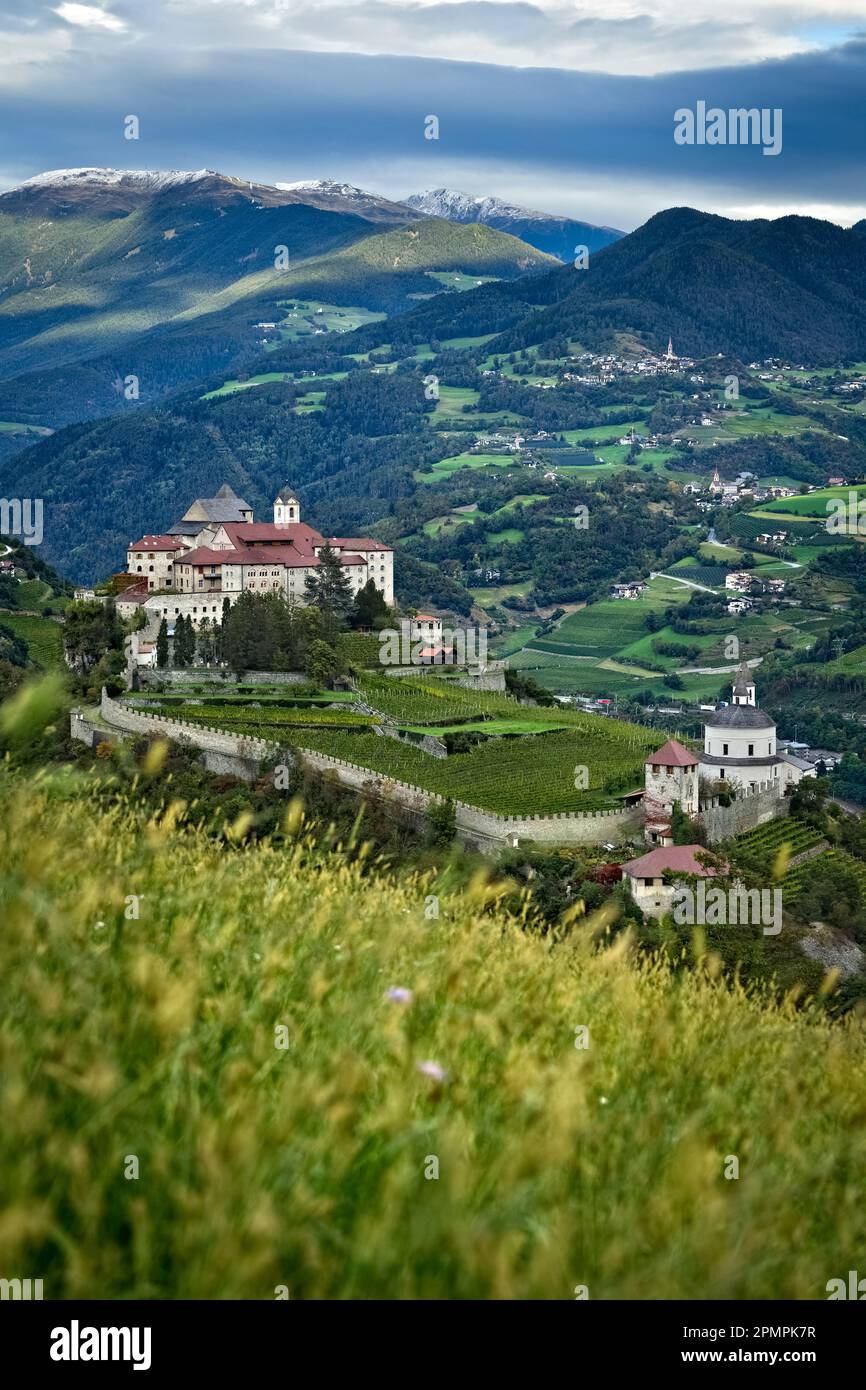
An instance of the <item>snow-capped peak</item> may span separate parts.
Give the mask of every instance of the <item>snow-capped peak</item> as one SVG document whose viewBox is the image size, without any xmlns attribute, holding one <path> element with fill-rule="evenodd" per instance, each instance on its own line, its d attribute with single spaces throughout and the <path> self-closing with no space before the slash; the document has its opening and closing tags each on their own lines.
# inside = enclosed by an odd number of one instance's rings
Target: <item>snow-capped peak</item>
<svg viewBox="0 0 866 1390">
<path fill-rule="evenodd" d="M 354 200 L 368 202 L 372 199 L 377 199 L 379 195 L 372 194 L 353 185 L 326 179 L 317 179 L 292 182 L 279 182 L 274 185 L 279 191 L 303 192 L 336 197 L 350 201 Z"/>
<path fill-rule="evenodd" d="M 404 201 L 407 206 L 430 216 L 440 217 L 459 222 L 486 222 L 493 217 L 518 217 L 522 218 L 545 217 L 549 215 L 518 207 L 491 196 L 474 196 L 453 189 L 439 188 L 408 196 Z"/>
<path fill-rule="evenodd" d="M 27 188 L 51 187 L 72 188 L 93 184 L 110 185 L 122 183 L 132 184 L 153 192 L 183 184 L 193 183 L 214 175 L 214 171 L 203 169 L 195 172 L 173 171 L 125 170 L 98 167 L 84 168 L 51 170 L 24 181 L 11 191 Z"/>
</svg>

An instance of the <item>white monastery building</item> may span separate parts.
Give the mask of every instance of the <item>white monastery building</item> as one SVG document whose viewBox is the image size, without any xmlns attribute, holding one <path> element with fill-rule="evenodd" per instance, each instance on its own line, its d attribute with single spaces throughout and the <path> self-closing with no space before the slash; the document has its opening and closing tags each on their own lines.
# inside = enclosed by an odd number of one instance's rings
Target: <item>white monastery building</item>
<svg viewBox="0 0 866 1390">
<path fill-rule="evenodd" d="M 158 598 L 148 599 L 147 609 L 170 619 L 181 610 L 196 621 L 221 611 L 223 599 L 234 600 L 241 592 L 278 593 L 301 604 L 306 603 L 306 579 L 318 568 L 320 550 L 327 544 L 337 555 L 350 580 L 353 596 L 372 579 L 388 605 L 394 604 L 392 549 L 378 540 L 367 538 L 326 537 L 301 520 L 299 500 L 289 487 L 282 488 L 273 504 L 273 522 L 256 523 L 250 506 L 224 483 L 214 498 L 196 498 L 181 520 L 164 535 L 146 535 L 128 547 L 128 573 L 138 578 L 142 597 L 166 592 L 161 606 Z M 172 605 L 171 598 L 183 595 L 183 603 Z M 189 601 L 193 595 L 202 603 Z"/>
</svg>

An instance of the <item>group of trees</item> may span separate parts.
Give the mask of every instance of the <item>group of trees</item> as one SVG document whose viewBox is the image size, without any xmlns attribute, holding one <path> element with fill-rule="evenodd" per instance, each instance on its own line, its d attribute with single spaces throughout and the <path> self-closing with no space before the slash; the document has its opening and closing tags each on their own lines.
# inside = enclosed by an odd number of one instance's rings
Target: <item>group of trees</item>
<svg viewBox="0 0 866 1390">
<path fill-rule="evenodd" d="M 344 666 L 337 650 L 340 633 L 350 628 L 376 631 L 394 618 L 372 578 L 356 595 L 337 553 L 326 544 L 319 553 L 320 564 L 306 582 L 306 606 L 290 604 L 281 593 L 259 595 L 244 590 L 232 605 L 224 598 L 221 623 L 203 618 L 197 629 L 189 616 L 178 615 L 171 642 L 165 618 L 160 625 L 157 641 L 157 668 L 223 663 L 235 670 L 303 670 L 320 684 L 339 674 Z"/>
</svg>

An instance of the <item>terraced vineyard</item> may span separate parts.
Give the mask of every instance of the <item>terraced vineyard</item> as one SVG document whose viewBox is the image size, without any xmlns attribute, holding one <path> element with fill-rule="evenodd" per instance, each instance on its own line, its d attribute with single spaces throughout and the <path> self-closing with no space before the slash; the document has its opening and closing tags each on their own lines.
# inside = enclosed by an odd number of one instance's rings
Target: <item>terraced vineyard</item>
<svg viewBox="0 0 866 1390">
<path fill-rule="evenodd" d="M 176 703 L 161 701 L 159 705 L 138 706 L 148 712 L 237 733 L 280 741 L 283 731 L 309 727 L 357 729 L 370 728 L 375 722 L 372 717 L 354 712 L 317 708 L 313 703 L 306 707 L 293 708 L 281 705 L 264 705 L 257 709 L 250 703 L 214 703 L 180 706 Z"/>
<path fill-rule="evenodd" d="M 369 734 L 294 732 L 287 741 L 370 768 L 372 773 L 395 778 L 503 815 L 539 815 L 594 810 L 615 804 L 612 793 L 630 789 L 642 782 L 644 753 L 582 734 L 565 730 L 528 738 L 489 741 L 465 753 L 438 760 L 406 744 Z M 575 789 L 575 767 L 587 767 L 587 789 Z"/>
<path fill-rule="evenodd" d="M 640 726 L 579 711 L 525 706 L 507 695 L 473 691 L 436 677 L 401 678 L 367 675 L 361 681 L 363 697 L 375 714 L 319 708 L 311 700 L 305 705 L 289 696 L 221 695 L 199 704 L 184 704 L 176 693 L 148 706 L 152 711 L 193 723 L 319 751 L 371 769 L 371 774 L 390 777 L 503 814 L 543 814 L 597 809 L 614 804 L 614 795 L 643 784 L 643 759 L 659 742 L 658 733 Z M 468 751 L 438 759 L 416 747 L 372 732 L 380 712 L 418 733 L 471 729 L 510 737 L 491 737 Z"/>
<path fill-rule="evenodd" d="M 823 837 L 820 831 L 791 817 L 784 817 L 769 822 L 738 838 L 731 858 L 754 871 L 770 873 L 782 847 L 787 845 L 792 859 L 821 842 Z M 790 872 L 795 874 L 799 865 Z"/>
<path fill-rule="evenodd" d="M 786 907 L 796 902 L 809 882 L 809 876 L 816 861 L 813 859 L 796 866 L 785 875 L 782 885 L 784 903 Z M 840 850 L 830 848 L 820 856 L 820 861 L 823 865 L 829 862 L 854 874 L 859 882 L 863 900 L 866 901 L 866 863 Z"/>
<path fill-rule="evenodd" d="M 573 709 L 523 705 L 509 695 L 469 690 L 447 680 L 433 677 L 391 678 L 365 674 L 358 683 L 368 704 L 401 724 L 409 727 L 447 725 L 480 720 L 515 720 L 528 726 L 552 725 L 602 738 L 614 746 L 621 745 L 649 751 L 658 744 L 657 735 L 640 726 Z"/>
</svg>

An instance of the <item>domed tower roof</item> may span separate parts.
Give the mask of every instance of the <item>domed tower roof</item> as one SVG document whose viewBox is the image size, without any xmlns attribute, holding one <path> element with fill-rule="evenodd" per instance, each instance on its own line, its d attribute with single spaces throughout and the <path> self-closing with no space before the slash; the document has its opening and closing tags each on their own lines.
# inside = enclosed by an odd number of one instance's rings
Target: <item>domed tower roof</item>
<svg viewBox="0 0 866 1390">
<path fill-rule="evenodd" d="M 276 501 L 284 503 L 295 502 L 299 501 L 298 497 L 288 485 L 284 485 L 281 489 L 277 496 Z"/>
<path fill-rule="evenodd" d="M 705 726 L 714 729 L 771 729 L 776 727 L 775 721 L 763 711 L 749 704 L 735 704 L 716 710 L 705 719 Z"/>
</svg>

